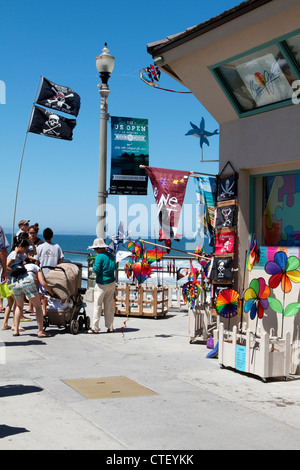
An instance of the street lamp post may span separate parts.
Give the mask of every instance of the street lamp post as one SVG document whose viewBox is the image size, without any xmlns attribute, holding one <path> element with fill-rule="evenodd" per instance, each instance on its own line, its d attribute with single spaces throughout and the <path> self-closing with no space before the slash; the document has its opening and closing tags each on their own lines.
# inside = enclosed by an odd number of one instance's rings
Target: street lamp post
<svg viewBox="0 0 300 470">
<path fill-rule="evenodd" d="M 99 73 L 102 83 L 98 85 L 101 100 L 100 107 L 100 136 L 99 159 L 98 199 L 97 216 L 97 236 L 106 240 L 106 200 L 108 196 L 106 186 L 107 158 L 107 122 L 109 118 L 108 109 L 108 96 L 110 92 L 108 85 L 108 80 L 114 67 L 114 57 L 109 54 L 109 50 L 107 47 L 107 43 L 105 43 L 102 53 L 96 57 L 96 67 Z"/>
</svg>

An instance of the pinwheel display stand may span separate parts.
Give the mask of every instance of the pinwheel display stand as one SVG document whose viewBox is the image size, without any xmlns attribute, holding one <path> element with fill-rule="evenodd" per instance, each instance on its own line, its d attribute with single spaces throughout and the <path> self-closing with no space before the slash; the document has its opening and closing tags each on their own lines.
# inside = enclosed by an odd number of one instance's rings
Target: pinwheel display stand
<svg viewBox="0 0 300 470">
<path fill-rule="evenodd" d="M 215 345 L 218 339 L 215 335 L 216 331 L 217 332 L 220 319 L 216 311 L 211 309 L 209 302 L 203 302 L 199 299 L 196 299 L 194 309 L 189 306 L 188 311 L 188 333 L 190 340 L 191 344 L 198 341 L 202 342 L 206 342 L 210 336 L 214 336 Z"/>
<path fill-rule="evenodd" d="M 167 315 L 168 310 L 168 286 L 162 286 L 152 285 L 148 286 L 142 285 L 137 286 L 133 284 L 125 283 L 119 283 L 116 285 L 115 298 L 115 315 L 124 315 L 152 317 L 156 318 Z"/>
<path fill-rule="evenodd" d="M 268 333 L 263 332 L 259 335 L 254 336 L 248 328 L 241 336 L 235 325 L 232 331 L 224 331 L 224 324 L 221 322 L 219 326 L 219 348 L 218 359 L 221 367 L 228 367 L 243 372 L 258 376 L 265 381 L 269 378 L 288 378 L 290 371 L 291 345 L 291 336 L 289 332 L 286 333 L 284 338 L 276 337 L 270 337 Z"/>
</svg>

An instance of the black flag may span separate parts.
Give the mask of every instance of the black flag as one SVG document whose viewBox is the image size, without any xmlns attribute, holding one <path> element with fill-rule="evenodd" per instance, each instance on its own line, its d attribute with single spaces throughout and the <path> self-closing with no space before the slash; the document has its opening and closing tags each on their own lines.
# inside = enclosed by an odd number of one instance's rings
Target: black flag
<svg viewBox="0 0 300 470">
<path fill-rule="evenodd" d="M 67 87 L 56 84 L 43 77 L 42 85 L 40 91 L 38 98 L 36 103 L 55 110 L 67 113 L 73 115 L 78 116 L 79 111 L 80 107 L 80 96 L 71 89 Z"/>
<path fill-rule="evenodd" d="M 73 130 L 76 125 L 76 119 L 68 119 L 64 117 L 58 115 L 48 110 L 35 106 L 32 117 L 28 132 L 39 134 L 50 137 L 66 140 L 72 140 L 73 134 Z"/>
</svg>

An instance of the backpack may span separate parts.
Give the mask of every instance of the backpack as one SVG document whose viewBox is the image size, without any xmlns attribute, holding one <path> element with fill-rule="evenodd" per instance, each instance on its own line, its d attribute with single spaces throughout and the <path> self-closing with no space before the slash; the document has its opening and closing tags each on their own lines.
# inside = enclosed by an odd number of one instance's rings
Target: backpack
<svg viewBox="0 0 300 470">
<path fill-rule="evenodd" d="M 17 280 L 25 274 L 27 274 L 27 271 L 22 261 L 19 260 L 12 263 L 10 267 L 11 267 L 11 274 L 10 272 L 11 277 Z"/>
</svg>

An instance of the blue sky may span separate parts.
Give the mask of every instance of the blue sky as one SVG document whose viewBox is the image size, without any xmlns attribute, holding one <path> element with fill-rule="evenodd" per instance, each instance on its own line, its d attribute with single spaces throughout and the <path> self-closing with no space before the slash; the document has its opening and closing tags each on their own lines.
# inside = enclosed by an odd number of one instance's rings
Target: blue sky
<svg viewBox="0 0 300 470">
<path fill-rule="evenodd" d="M 219 126 L 193 95 L 170 93 L 147 86 L 139 77 L 139 70 L 153 62 L 147 51 L 147 44 L 185 30 L 239 4 L 241 0 L 217 0 L 210 2 L 199 0 L 150 2 L 116 0 L 112 2 L 91 0 L 64 0 L 54 4 L 35 0 L 21 1 L 0 0 L 1 12 L 0 47 L 1 55 L 0 80 L 6 84 L 6 104 L 0 104 L 0 129 L 1 197 L 0 224 L 8 230 L 12 225 L 18 173 L 27 126 L 40 76 L 44 76 L 57 84 L 68 86 L 81 95 L 81 107 L 72 142 L 53 139 L 31 133 L 27 136 L 20 182 L 16 221 L 26 218 L 39 223 L 41 230 L 47 226 L 52 227 L 55 233 L 95 234 L 98 185 L 100 106 L 100 99 L 97 86 L 100 81 L 95 65 L 95 59 L 107 41 L 111 54 L 115 56 L 115 67 L 109 81 L 110 93 L 108 106 L 110 115 L 149 119 L 150 166 L 217 174 L 217 163 L 201 163 L 199 140 L 184 135 L 190 128 L 190 121 L 198 125 L 204 116 L 207 130 L 214 130 Z M 137 203 L 149 205 L 154 204 L 152 186 L 148 182 L 148 196 L 128 197 L 127 206 Z M 218 159 L 218 136 L 210 139 L 210 147 L 204 146 L 204 159 Z M 167 75 L 161 74 L 160 86 L 181 91 L 187 90 Z M 196 204 L 194 181 L 190 177 L 185 200 L 186 204 Z M 110 128 L 108 124 L 108 162 L 107 181 L 109 187 L 110 169 Z M 120 196 L 109 196 L 107 202 L 118 208 Z"/>
</svg>

